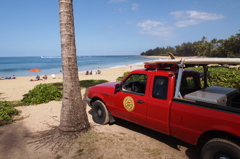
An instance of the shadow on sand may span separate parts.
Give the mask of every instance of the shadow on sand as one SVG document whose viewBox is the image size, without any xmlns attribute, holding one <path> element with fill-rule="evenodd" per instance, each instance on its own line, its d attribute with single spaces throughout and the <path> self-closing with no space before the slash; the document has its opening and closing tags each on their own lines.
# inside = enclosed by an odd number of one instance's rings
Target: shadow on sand
<svg viewBox="0 0 240 159">
<path fill-rule="evenodd" d="M 185 153 L 188 158 L 191 159 L 199 159 L 200 154 L 196 147 L 180 140 L 170 136 L 160 133 L 150 129 L 144 127 L 127 121 L 117 118 L 115 118 L 116 121 L 112 124 L 115 124 L 128 129 L 142 134 L 152 138 L 169 146 L 175 149 L 180 151 L 179 147 L 182 146 L 187 148 L 185 149 L 187 149 Z"/>
<path fill-rule="evenodd" d="M 12 156 L 13 154 L 21 152 L 21 154 L 27 154 L 27 150 L 26 149 L 27 143 L 23 139 L 29 136 L 30 134 L 29 130 L 22 124 L 22 121 L 20 121 L 7 125 L 1 126 L 0 129 L 0 158 L 12 158 Z"/>
</svg>

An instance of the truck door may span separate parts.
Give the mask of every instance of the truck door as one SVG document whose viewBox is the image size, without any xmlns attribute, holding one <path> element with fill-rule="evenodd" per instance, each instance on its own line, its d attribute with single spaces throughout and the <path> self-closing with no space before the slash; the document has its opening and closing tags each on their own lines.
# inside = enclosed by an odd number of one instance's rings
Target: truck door
<svg viewBox="0 0 240 159">
<path fill-rule="evenodd" d="M 142 125 L 146 125 L 146 112 L 147 102 L 145 94 L 146 94 L 147 75 L 143 74 L 132 74 L 126 79 L 122 82 L 121 87 L 121 91 L 119 91 L 115 94 L 114 105 L 116 109 L 115 110 L 115 114 L 120 117 L 129 121 Z"/>
<path fill-rule="evenodd" d="M 172 87 L 169 81 L 169 78 L 171 77 L 161 76 L 155 76 L 154 79 L 154 81 L 151 87 L 152 87 L 152 92 L 149 93 L 150 96 L 148 102 L 147 116 L 148 126 L 150 128 L 163 133 L 167 134 L 171 133 L 169 131 L 169 116 L 171 100 L 168 100 L 172 97 L 169 95 L 174 93 L 170 90 L 172 90 Z"/>
</svg>

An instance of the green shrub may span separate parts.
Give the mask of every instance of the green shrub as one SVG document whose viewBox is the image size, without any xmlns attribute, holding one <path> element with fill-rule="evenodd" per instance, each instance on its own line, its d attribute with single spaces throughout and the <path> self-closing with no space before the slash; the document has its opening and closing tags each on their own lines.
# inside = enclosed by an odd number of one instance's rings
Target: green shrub
<svg viewBox="0 0 240 159">
<path fill-rule="evenodd" d="M 109 81 L 105 80 L 99 79 L 101 80 L 82 80 L 78 82 L 80 82 L 80 86 L 86 88 L 99 84 L 108 82 Z M 59 83 L 53 83 L 53 87 L 54 86 L 61 90 L 63 89 L 63 83 L 61 82 L 57 82 Z"/>
<path fill-rule="evenodd" d="M 38 85 L 33 89 L 28 92 L 28 93 L 23 95 L 23 99 L 21 101 L 23 105 L 27 105 L 36 104 L 46 103 L 53 100 L 57 100 L 57 101 L 61 100 L 62 96 L 62 92 L 56 87 L 51 84 L 42 84 Z"/>
<path fill-rule="evenodd" d="M 219 86 L 226 87 L 235 88 L 239 89 L 240 85 L 240 71 L 239 69 L 223 67 L 221 66 L 212 66 L 208 68 L 209 73 L 210 71 L 210 76 L 208 80 L 208 85 L 211 86 Z M 187 70 L 195 70 L 199 72 L 203 72 L 203 68 L 201 67 L 188 67 Z M 123 75 L 123 76 L 117 78 L 116 81 L 121 81 L 124 77 L 128 75 L 129 72 L 125 72 Z M 203 81 L 201 81 L 202 86 L 203 85 Z"/>
<path fill-rule="evenodd" d="M 213 67 L 209 67 L 208 70 L 210 72 L 210 76 L 208 80 L 208 85 L 211 86 L 220 86 L 224 87 L 237 88 L 239 86 L 240 82 L 240 71 L 236 69 L 232 68 L 223 67 L 217 66 L 211 66 Z M 194 68 L 196 67 L 190 67 L 186 69 L 193 70 L 197 70 L 199 72 L 203 72 L 203 71 L 202 67 Z M 201 82 L 203 86 L 203 81 L 201 81 Z"/>
<path fill-rule="evenodd" d="M 62 95 L 63 83 L 61 82 L 57 82 L 59 83 L 47 84 L 42 84 L 38 85 L 33 89 L 28 92 L 28 93 L 23 95 L 23 99 L 21 101 L 21 105 L 26 105 L 37 104 L 46 103 L 53 100 L 57 100 L 58 101 L 62 99 Z M 106 80 L 84 80 L 80 81 L 80 87 L 87 87 L 85 88 L 92 86 L 102 83 L 104 83 L 109 82 Z"/>
<path fill-rule="evenodd" d="M 117 81 L 122 81 L 124 77 L 125 78 L 130 72 L 129 71 L 128 72 L 124 72 L 123 76 L 118 77 L 116 80 Z"/>
<path fill-rule="evenodd" d="M 18 110 L 13 107 L 11 102 L 7 101 L 3 101 L 3 103 L 1 100 L 0 105 L 0 125 L 1 125 L 7 122 L 12 121 L 13 121 L 12 117 L 10 116 L 15 115 L 16 115 L 20 113 L 21 111 Z"/>
<path fill-rule="evenodd" d="M 81 80 L 80 82 L 80 86 L 83 87 L 87 88 L 95 85 L 108 82 L 107 80 Z"/>
</svg>

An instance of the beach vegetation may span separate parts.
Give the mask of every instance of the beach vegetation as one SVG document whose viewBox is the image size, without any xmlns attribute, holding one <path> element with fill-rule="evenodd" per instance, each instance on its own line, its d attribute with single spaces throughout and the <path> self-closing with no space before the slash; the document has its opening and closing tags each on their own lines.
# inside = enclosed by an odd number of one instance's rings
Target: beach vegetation
<svg viewBox="0 0 240 159">
<path fill-rule="evenodd" d="M 10 123 L 15 120 L 12 115 L 18 115 L 21 111 L 18 110 L 14 108 L 14 107 L 22 105 L 28 105 L 46 103 L 53 100 L 59 101 L 62 99 L 62 95 L 63 83 L 61 82 L 56 82 L 58 83 L 44 84 L 40 84 L 35 87 L 26 94 L 23 95 L 23 99 L 20 101 L 0 101 L 0 126 L 6 124 Z M 101 79 L 99 80 L 85 80 L 79 81 L 82 88 L 86 88 L 99 84 L 109 82 L 109 81 Z"/>
<path fill-rule="evenodd" d="M 55 100 L 55 101 L 59 101 L 62 99 L 63 83 L 61 82 L 56 82 L 58 83 L 44 84 L 40 84 L 36 86 L 26 94 L 23 95 L 23 99 L 19 102 L 18 101 L 17 105 L 29 105 L 45 103 Z M 83 80 L 79 81 L 80 84 L 82 88 L 86 88 L 99 84 L 109 82 L 106 80 L 101 79 L 99 80 Z"/>
<path fill-rule="evenodd" d="M 208 86 L 219 86 L 223 87 L 236 88 L 239 92 L 240 90 L 240 68 L 232 68 L 221 66 L 212 66 L 208 68 L 208 70 L 210 73 L 208 80 Z M 199 72 L 203 72 L 203 68 L 201 67 L 188 67 L 187 70 L 195 70 Z M 116 81 L 120 81 L 124 78 L 129 74 L 129 72 L 125 72 L 124 74 L 116 79 Z M 203 87 L 203 80 L 201 80 L 201 84 Z"/>
<path fill-rule="evenodd" d="M 230 37 L 226 39 L 218 39 L 214 38 L 208 41 L 207 37 L 203 36 L 200 40 L 193 42 L 185 42 L 179 45 L 173 46 L 161 47 L 157 47 L 154 49 L 150 49 L 146 51 L 141 53 L 142 56 L 167 56 L 167 52 L 171 52 L 172 53 L 176 56 L 193 56 L 214 57 L 240 57 L 240 33 L 236 33 L 235 35 L 230 35 Z"/>
<path fill-rule="evenodd" d="M 145 78 L 142 76 L 131 76 L 131 80 L 136 81 L 141 81 Z M 116 80 L 117 81 L 121 81 L 131 72 L 125 72 L 123 75 L 123 76 L 118 77 Z"/>
<path fill-rule="evenodd" d="M 97 85 L 98 84 L 109 82 L 109 81 L 102 79 L 98 79 L 100 80 L 83 80 L 79 81 L 81 88 L 86 88 Z M 56 82 L 58 83 L 53 83 L 53 86 L 57 87 L 58 89 L 62 91 L 63 87 L 63 83 L 61 82 Z"/>
<path fill-rule="evenodd" d="M 99 80 L 81 80 L 80 82 L 80 86 L 83 87 L 87 88 L 98 84 L 109 82 L 109 81 L 101 79 Z"/>
<path fill-rule="evenodd" d="M 35 85 L 34 89 L 30 90 L 28 93 L 23 95 L 23 99 L 21 100 L 21 104 L 24 105 L 28 105 L 37 104 L 46 103 L 53 100 L 60 101 L 62 98 L 62 91 L 60 90 L 56 87 L 51 84 L 40 84 L 36 86 Z"/>
<path fill-rule="evenodd" d="M 127 71 L 129 72 L 124 72 L 123 76 L 118 77 L 116 80 L 117 81 L 121 81 L 131 72 Z"/>
<path fill-rule="evenodd" d="M 0 126 L 11 122 L 15 119 L 12 118 L 13 115 L 16 115 L 20 113 L 21 111 L 14 108 L 13 104 L 11 103 L 13 102 L 7 101 L 0 101 Z"/>
<path fill-rule="evenodd" d="M 237 68 L 231 68 L 220 66 L 212 66 L 208 68 L 208 70 L 210 73 L 208 80 L 208 86 L 219 86 L 223 87 L 236 88 L 239 92 L 240 76 L 240 70 Z M 203 68 L 201 67 L 189 67 L 188 70 L 195 70 L 199 72 L 203 72 Z M 201 80 L 201 85 L 203 85 L 203 80 Z"/>
</svg>

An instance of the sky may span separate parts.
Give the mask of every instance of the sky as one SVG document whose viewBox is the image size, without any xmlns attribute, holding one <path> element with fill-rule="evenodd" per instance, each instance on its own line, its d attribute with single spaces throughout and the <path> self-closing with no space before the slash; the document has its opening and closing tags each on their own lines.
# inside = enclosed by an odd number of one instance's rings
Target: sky
<svg viewBox="0 0 240 159">
<path fill-rule="evenodd" d="M 221 39 L 226 39 L 239 32 L 240 26 L 240 1 L 238 0 L 73 0 L 76 45 L 78 56 L 113 55 L 140 55 L 142 52 L 159 47 L 173 46 L 180 45 L 185 42 L 192 42 L 201 40 L 204 35 L 209 42 L 212 38 Z M 0 57 L 29 56 L 61 56 L 60 32 L 59 17 L 59 5 L 58 0 L 1 0 L 0 11 Z"/>
</svg>

